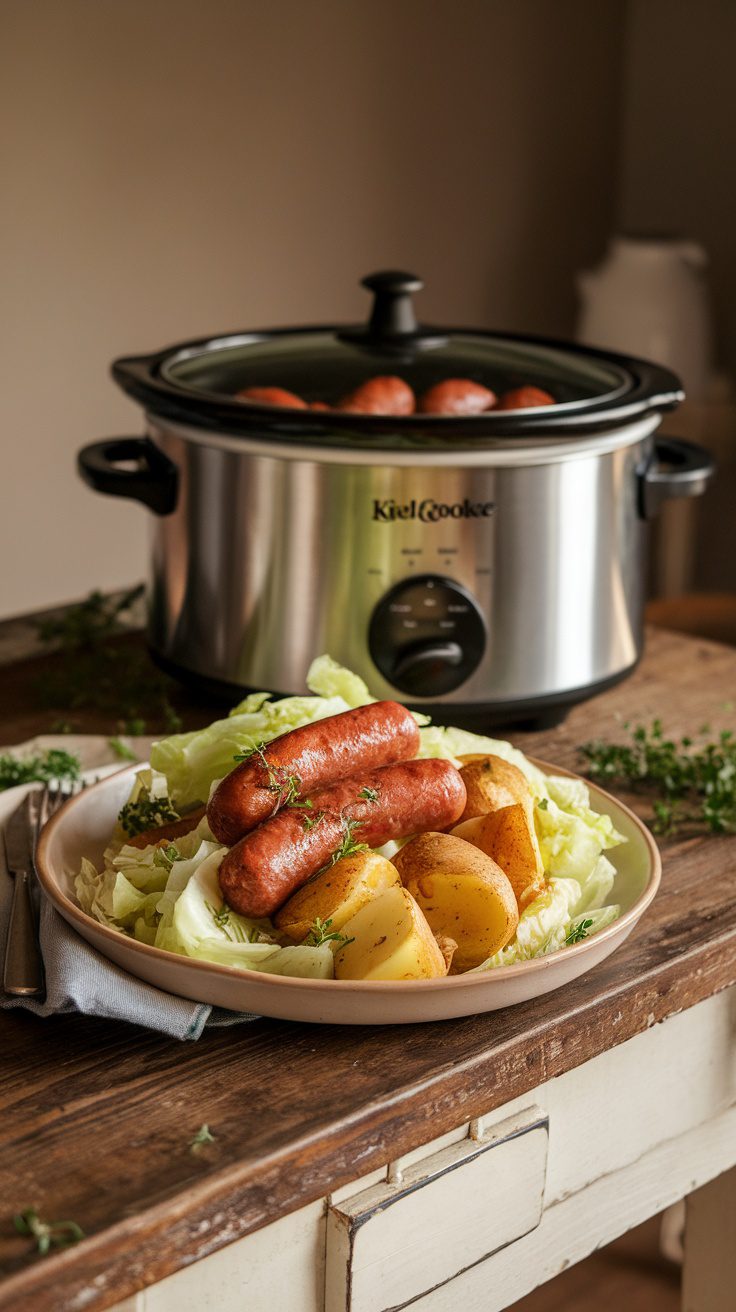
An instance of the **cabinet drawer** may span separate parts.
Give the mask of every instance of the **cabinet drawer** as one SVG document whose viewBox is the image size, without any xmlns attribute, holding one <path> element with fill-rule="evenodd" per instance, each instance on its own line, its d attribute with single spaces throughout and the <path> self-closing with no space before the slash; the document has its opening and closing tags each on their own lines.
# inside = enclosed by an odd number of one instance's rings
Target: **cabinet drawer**
<svg viewBox="0 0 736 1312">
<path fill-rule="evenodd" d="M 327 1210 L 326 1312 L 382 1312 L 400 1308 L 536 1228 L 541 1218 L 547 1159 L 548 1121 L 541 1109 L 534 1108 L 496 1125 L 482 1140 L 467 1138 L 411 1165 L 396 1184 L 382 1182 Z"/>
</svg>

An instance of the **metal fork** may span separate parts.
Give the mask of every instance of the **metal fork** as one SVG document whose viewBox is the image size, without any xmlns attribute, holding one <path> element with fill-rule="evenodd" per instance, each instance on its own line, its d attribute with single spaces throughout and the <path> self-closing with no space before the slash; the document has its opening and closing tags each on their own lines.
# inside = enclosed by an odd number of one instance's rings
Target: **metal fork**
<svg viewBox="0 0 736 1312">
<path fill-rule="evenodd" d="M 81 784 L 65 785 L 56 783 L 30 791 L 8 823 L 5 834 L 9 873 L 15 878 L 5 957 L 3 982 L 5 991 L 13 995 L 36 996 L 45 993 L 43 960 L 40 949 L 37 920 L 31 892 L 31 881 L 35 873 L 35 853 L 39 836 L 46 823 L 59 808 L 85 785 Z M 19 843 L 13 843 L 13 856 L 8 839 L 15 826 L 24 826 L 20 846 L 23 850 L 18 854 Z"/>
</svg>

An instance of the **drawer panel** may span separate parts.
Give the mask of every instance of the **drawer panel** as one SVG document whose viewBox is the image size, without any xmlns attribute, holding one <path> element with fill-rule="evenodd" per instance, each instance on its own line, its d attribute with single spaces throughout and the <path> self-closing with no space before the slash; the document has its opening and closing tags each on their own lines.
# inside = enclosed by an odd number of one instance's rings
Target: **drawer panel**
<svg viewBox="0 0 736 1312">
<path fill-rule="evenodd" d="M 382 1312 L 403 1307 L 412 1300 L 452 1279 L 460 1272 L 533 1230 L 539 1223 L 543 1206 L 548 1140 L 548 1123 L 544 1112 L 535 1107 L 496 1125 L 482 1140 L 467 1138 L 409 1166 L 396 1184 L 381 1183 L 327 1210 L 327 1271 L 325 1312 Z"/>
</svg>

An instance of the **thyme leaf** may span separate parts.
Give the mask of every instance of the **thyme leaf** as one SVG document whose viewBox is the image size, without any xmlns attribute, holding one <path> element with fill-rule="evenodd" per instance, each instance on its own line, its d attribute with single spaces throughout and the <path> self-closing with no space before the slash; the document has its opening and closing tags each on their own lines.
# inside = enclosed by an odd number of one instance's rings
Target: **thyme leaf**
<svg viewBox="0 0 736 1312">
<path fill-rule="evenodd" d="M 170 871 L 174 863 L 181 858 L 178 848 L 173 843 L 157 848 L 153 856 L 153 865 Z"/>
<path fill-rule="evenodd" d="M 124 805 L 119 814 L 119 822 L 126 833 L 131 837 L 135 836 L 149 829 L 155 828 L 170 822 L 176 821 L 180 818 L 171 801 L 167 796 L 155 798 L 143 795 L 134 802 L 129 802 Z"/>
<path fill-rule="evenodd" d="M 345 946 L 355 940 L 330 929 L 333 922 L 331 918 L 323 921 L 320 917 L 316 917 L 309 930 L 304 942 L 305 946 L 319 947 L 328 942 L 334 942 Z"/>
<path fill-rule="evenodd" d="M 359 791 L 358 796 L 361 799 L 373 804 L 379 803 L 379 790 L 366 786 Z"/>
<path fill-rule="evenodd" d="M 215 1142 L 216 1137 L 211 1131 L 207 1123 L 203 1123 L 199 1128 L 189 1145 L 191 1151 L 196 1152 L 197 1149 L 206 1144 Z"/>
<path fill-rule="evenodd" d="M 290 806 L 296 804 L 301 788 L 301 780 L 297 774 L 288 772 L 286 767 L 271 763 L 265 753 L 265 742 L 258 742 L 252 747 L 235 754 L 233 759 L 237 762 L 242 762 L 250 760 L 255 756 L 259 758 L 266 774 L 267 782 L 265 786 L 268 791 L 278 795 L 278 806 Z"/>
<path fill-rule="evenodd" d="M 217 928 L 221 930 L 229 942 L 244 943 L 248 941 L 258 941 L 250 935 L 247 937 L 239 921 L 231 919 L 231 910 L 224 901 L 218 910 L 205 900 L 205 907 L 209 912 Z"/>
<path fill-rule="evenodd" d="M 343 837 L 339 846 L 332 855 L 326 868 L 330 867 L 343 858 L 357 853 L 371 850 L 367 843 L 356 842 L 354 835 L 357 828 L 361 825 L 362 821 L 353 819 L 343 816 Z"/>
<path fill-rule="evenodd" d="M 12 1217 L 17 1233 L 33 1237 L 36 1242 L 37 1251 L 42 1255 L 46 1255 L 52 1247 L 64 1247 L 75 1243 L 84 1238 L 84 1232 L 75 1221 L 64 1221 L 46 1222 L 40 1217 L 36 1208 L 29 1207 Z"/>
<path fill-rule="evenodd" d="M 640 724 L 630 730 L 627 723 L 623 727 L 630 732 L 630 741 L 622 743 L 590 742 L 580 748 L 591 777 L 626 785 L 652 797 L 652 827 L 656 833 L 669 836 L 684 832 L 736 833 L 736 738 L 732 730 L 724 730 L 714 739 L 697 744 L 688 735 L 677 739 L 666 737 L 661 720 L 655 719 L 649 727 Z M 711 732 L 708 726 L 702 726 L 700 738 Z"/>
<path fill-rule="evenodd" d="M 569 928 L 565 941 L 567 945 L 573 945 L 585 939 L 588 935 L 588 930 L 593 926 L 593 920 L 589 918 L 581 921 Z"/>
</svg>

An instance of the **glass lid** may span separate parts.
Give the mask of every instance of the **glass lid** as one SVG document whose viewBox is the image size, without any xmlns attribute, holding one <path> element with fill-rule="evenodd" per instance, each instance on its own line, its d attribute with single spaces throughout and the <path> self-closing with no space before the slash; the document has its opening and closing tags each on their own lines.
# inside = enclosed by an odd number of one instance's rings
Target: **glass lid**
<svg viewBox="0 0 736 1312">
<path fill-rule="evenodd" d="M 367 325 L 293 328 L 230 335 L 186 343 L 154 355 L 116 360 L 113 373 L 125 390 L 143 402 L 151 412 L 235 433 L 268 435 L 343 445 L 457 445 L 458 437 L 495 440 L 527 436 L 559 436 L 561 429 L 574 431 L 617 426 L 644 410 L 671 408 L 682 398 L 678 380 L 666 371 L 629 358 L 564 343 L 477 330 L 424 327 L 417 324 L 411 295 L 423 286 L 413 275 L 387 271 L 362 280 L 375 299 Z"/>
</svg>

